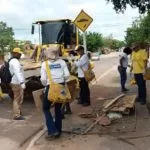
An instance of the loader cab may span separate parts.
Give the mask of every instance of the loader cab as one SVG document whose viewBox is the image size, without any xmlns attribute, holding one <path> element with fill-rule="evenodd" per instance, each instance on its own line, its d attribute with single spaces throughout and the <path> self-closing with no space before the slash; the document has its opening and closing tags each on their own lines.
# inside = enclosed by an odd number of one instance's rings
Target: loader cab
<svg viewBox="0 0 150 150">
<path fill-rule="evenodd" d="M 64 19 L 60 20 L 55 20 L 43 21 L 39 21 L 35 22 L 32 26 L 32 34 L 34 34 L 34 26 L 35 24 L 39 25 L 39 40 L 40 44 L 45 45 L 55 44 L 59 44 L 63 45 L 64 49 L 68 50 L 69 49 L 73 49 L 78 43 L 78 38 L 77 29 L 75 25 L 73 24 L 71 20 L 67 19 Z"/>
</svg>

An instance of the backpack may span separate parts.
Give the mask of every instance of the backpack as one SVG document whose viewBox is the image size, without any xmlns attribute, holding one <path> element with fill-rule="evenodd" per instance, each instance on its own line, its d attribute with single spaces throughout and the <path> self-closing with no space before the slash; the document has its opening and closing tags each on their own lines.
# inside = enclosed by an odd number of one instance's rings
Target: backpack
<svg viewBox="0 0 150 150">
<path fill-rule="evenodd" d="M 12 78 L 11 71 L 10 73 L 9 67 L 9 63 L 11 59 L 7 62 L 5 60 L 4 66 L 1 67 L 0 72 L 0 76 L 1 82 L 5 84 L 9 84 L 11 82 Z"/>
</svg>

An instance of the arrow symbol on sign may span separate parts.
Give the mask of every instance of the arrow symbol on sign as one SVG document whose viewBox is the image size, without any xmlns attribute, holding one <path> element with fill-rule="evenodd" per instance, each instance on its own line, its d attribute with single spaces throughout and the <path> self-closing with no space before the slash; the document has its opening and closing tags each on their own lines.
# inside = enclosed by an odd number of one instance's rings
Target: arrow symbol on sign
<svg viewBox="0 0 150 150">
<path fill-rule="evenodd" d="M 79 20 L 76 22 L 88 22 L 88 19 L 83 19 L 85 18 Z"/>
<path fill-rule="evenodd" d="M 86 23 L 84 26 L 85 29 L 86 25 Z"/>
</svg>

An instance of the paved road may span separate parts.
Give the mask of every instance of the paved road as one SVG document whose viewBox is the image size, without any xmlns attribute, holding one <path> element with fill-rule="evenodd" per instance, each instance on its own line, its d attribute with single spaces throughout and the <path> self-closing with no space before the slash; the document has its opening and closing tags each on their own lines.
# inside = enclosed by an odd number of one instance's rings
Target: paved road
<svg viewBox="0 0 150 150">
<path fill-rule="evenodd" d="M 103 73 L 112 67 L 117 64 L 118 60 L 118 56 L 115 56 L 111 58 L 107 57 L 109 58 L 105 57 L 107 58 L 101 58 L 100 61 L 94 61 L 95 63 L 95 70 L 99 70 L 99 73 Z"/>
<path fill-rule="evenodd" d="M 43 123 L 41 120 L 42 120 L 42 117 L 38 114 L 37 113 L 34 107 L 34 105 L 33 101 L 25 101 L 25 103 L 23 105 L 23 111 L 27 120 L 22 122 L 16 121 L 18 122 L 14 121 L 11 120 L 12 112 L 12 105 L 9 101 L 5 101 L 5 102 L 0 103 L 0 130 L 2 131 L 0 134 L 0 144 L 3 149 L 8 150 L 17 150 L 19 146 L 23 141 L 37 130 Z M 101 60 L 99 61 L 95 61 L 95 71 L 98 77 L 102 75 L 113 67 L 113 66 L 117 64 L 117 60 L 118 60 L 117 56 L 113 56 L 115 57 L 101 58 Z"/>
<path fill-rule="evenodd" d="M 76 149 L 76 143 L 80 144 L 80 145 L 79 149 L 83 149 L 84 145 L 84 143 L 86 143 L 85 146 L 89 148 L 89 150 L 93 149 L 97 150 L 98 148 L 98 147 L 103 149 L 106 150 L 108 149 L 105 146 L 101 147 L 99 147 L 99 143 L 102 143 L 103 140 L 107 142 L 110 144 L 111 143 L 109 138 L 105 137 L 103 139 L 97 139 L 97 135 L 90 136 L 86 137 L 76 137 L 71 140 L 72 141 L 72 145 L 70 142 L 68 135 L 65 136 L 67 137 L 61 138 L 58 142 L 51 142 L 49 143 L 44 140 L 44 137 L 43 137 L 38 141 L 36 146 L 31 147 L 29 150 L 38 150 L 43 149 L 41 150 L 51 149 L 56 150 L 63 149 L 72 150 Z M 108 70 L 109 71 L 110 70 L 114 73 L 116 73 L 115 69 L 112 70 L 112 68 L 116 67 L 117 63 L 117 56 L 110 58 L 103 58 L 99 61 L 95 61 L 95 70 L 97 78 L 98 78 L 103 75 L 103 79 L 102 80 L 100 79 L 98 84 L 94 85 L 91 87 L 92 107 L 94 103 L 93 99 L 94 100 L 100 96 L 101 97 L 105 97 L 112 93 L 119 94 L 114 90 L 116 90 L 109 85 L 110 80 L 106 78 L 111 77 L 113 78 L 114 74 L 109 74 Z M 85 108 L 77 108 L 80 106 L 75 103 L 72 106 L 73 115 L 74 116 L 70 117 L 70 121 L 68 120 L 69 118 L 65 119 L 63 123 L 64 128 L 63 130 L 70 128 L 67 125 L 73 126 L 71 125 L 73 122 L 77 125 L 78 124 L 79 126 L 81 122 L 84 122 L 84 120 L 80 120 L 80 121 L 75 117 L 80 109 L 80 113 L 81 113 L 85 111 L 91 112 L 90 111 L 83 109 Z M 106 87 L 99 85 L 99 83 L 107 85 Z M 67 142 L 68 143 L 67 145 L 69 146 L 71 146 L 66 148 L 66 144 Z M 65 147 L 60 145 L 64 143 Z M 88 141 L 88 142 L 84 142 L 84 140 Z M 95 146 L 90 146 L 90 144 L 93 145 Z M 59 143 L 60 143 L 58 146 L 56 145 Z M 91 107 L 88 108 L 91 109 Z M 88 143 L 89 141 L 89 144 L 86 144 Z M 69 122 L 64 122 L 67 121 Z"/>
<path fill-rule="evenodd" d="M 85 135 L 75 135 L 63 134 L 61 138 L 57 140 L 51 141 L 46 141 L 43 136 L 37 141 L 35 145 L 28 149 L 29 150 L 77 150 L 75 149 L 82 150 L 100 150 L 98 149 L 107 150 L 140 150 L 144 149 L 146 150 L 150 150 L 149 145 L 149 141 L 150 129 L 149 125 L 150 121 L 148 112 L 146 110 L 146 106 L 141 106 L 139 105 L 140 108 L 138 110 L 137 124 L 136 128 L 137 132 L 130 132 L 129 135 L 124 133 L 119 135 L 122 137 L 118 138 L 113 136 Z M 104 97 L 109 96 L 114 94 L 118 95 L 120 91 L 119 79 L 119 75 L 117 72 L 115 67 L 116 67 L 118 60 L 117 56 L 116 56 L 112 58 L 102 58 L 99 62 L 95 62 L 96 64 L 95 71 L 97 75 L 98 79 L 101 75 L 104 78 L 101 78 L 97 84 L 92 86 L 91 89 L 91 95 L 94 96 L 99 96 Z M 69 117 L 65 117 L 67 118 L 63 121 L 63 127 L 67 129 L 67 130 L 73 126 L 71 125 L 75 125 L 76 128 L 81 125 L 81 124 L 85 126 L 85 124 L 87 121 L 86 119 L 82 119 L 78 117 L 78 113 L 87 113 L 91 112 L 91 108 L 90 107 L 84 108 L 81 106 L 76 104 L 72 106 L 73 113 L 74 114 Z M 94 106 L 94 100 L 96 100 L 96 97 L 92 97 L 92 106 Z M 131 89 L 133 88 L 135 87 L 131 87 Z"/>
</svg>

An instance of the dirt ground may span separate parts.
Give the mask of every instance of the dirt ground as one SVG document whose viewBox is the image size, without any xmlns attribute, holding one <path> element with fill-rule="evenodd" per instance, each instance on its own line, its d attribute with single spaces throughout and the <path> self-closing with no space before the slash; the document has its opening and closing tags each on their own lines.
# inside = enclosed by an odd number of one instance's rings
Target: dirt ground
<svg viewBox="0 0 150 150">
<path fill-rule="evenodd" d="M 41 131 L 44 124 L 44 119 L 43 114 L 38 113 L 35 108 L 34 102 L 29 100 L 25 101 L 23 105 L 23 112 L 27 120 L 19 122 L 11 120 L 12 116 L 12 105 L 11 101 L 7 101 L 1 102 L 0 109 L 0 142 L 1 148 L 5 150 L 77 150 L 117 150 L 150 150 L 150 146 L 149 142 L 150 138 L 150 119 L 148 111 L 146 107 L 136 103 L 136 112 L 130 116 L 126 116 L 107 127 L 101 127 L 100 125 L 96 125 L 87 135 L 78 134 L 83 132 L 88 127 L 93 123 L 93 118 L 86 119 L 79 117 L 80 113 L 94 113 L 98 111 L 101 107 L 104 102 L 103 99 L 107 99 L 113 98 L 121 94 L 120 89 L 119 78 L 117 70 L 117 57 L 110 58 L 106 59 L 101 59 L 97 64 L 95 69 L 98 82 L 95 82 L 91 87 L 91 102 L 93 104 L 89 107 L 83 107 L 77 104 L 77 101 L 75 101 L 71 104 L 73 115 L 66 115 L 63 121 L 63 133 L 60 139 L 49 141 L 45 140 L 45 134 L 33 142 L 37 136 L 39 131 Z M 136 87 L 132 87 L 128 85 L 128 87 L 130 90 L 129 94 L 136 94 Z M 150 83 L 147 83 L 149 96 L 149 91 Z M 148 105 L 150 101 L 150 95 L 148 98 Z"/>
<path fill-rule="evenodd" d="M 73 135 L 69 136 L 67 135 L 63 135 L 63 138 L 60 139 L 54 142 L 55 141 L 50 141 L 48 142 L 44 140 L 42 141 L 42 145 L 39 143 L 37 143 L 35 147 L 30 149 L 31 150 L 38 150 L 36 149 L 45 150 L 47 149 L 52 150 L 77 150 L 75 149 L 82 150 L 100 150 L 98 149 L 107 150 L 134 150 L 133 146 L 128 144 L 128 145 L 120 140 L 119 143 L 117 139 L 111 136 L 102 136 L 102 137 L 99 135 L 85 135 L 87 136 Z M 42 146 L 47 144 L 46 149 Z"/>
<path fill-rule="evenodd" d="M 107 127 L 102 127 L 97 125 L 86 135 L 81 135 L 82 132 L 93 123 L 93 119 L 84 119 L 78 116 L 80 112 L 81 113 L 90 113 L 94 111 L 101 106 L 103 102 L 102 98 L 112 98 L 117 96 L 122 93 L 120 91 L 119 78 L 115 68 L 109 73 L 104 78 L 100 79 L 98 83 L 91 86 L 92 103 L 91 107 L 86 107 L 86 108 L 76 104 L 76 101 L 72 105 L 72 109 L 73 113 L 71 116 L 66 114 L 66 118 L 63 122 L 63 129 L 64 133 L 63 133 L 61 138 L 53 141 L 46 141 L 44 135 L 38 139 L 35 143 L 36 144 L 27 150 L 48 150 L 46 149 L 55 150 L 76 150 L 74 149 L 83 150 L 100 150 L 98 149 L 107 150 L 142 150 L 143 148 L 146 150 L 150 150 L 148 141 L 150 134 L 150 129 L 149 125 L 150 121 L 149 114 L 146 106 L 142 106 L 137 103 L 136 106 L 136 110 L 133 114 L 129 116 L 125 116 L 121 119 L 115 122 Z M 129 94 L 135 94 L 136 91 L 136 87 L 130 87 L 129 86 L 130 90 Z M 143 142 L 145 138 L 145 144 L 141 143 L 140 138 Z"/>
</svg>

